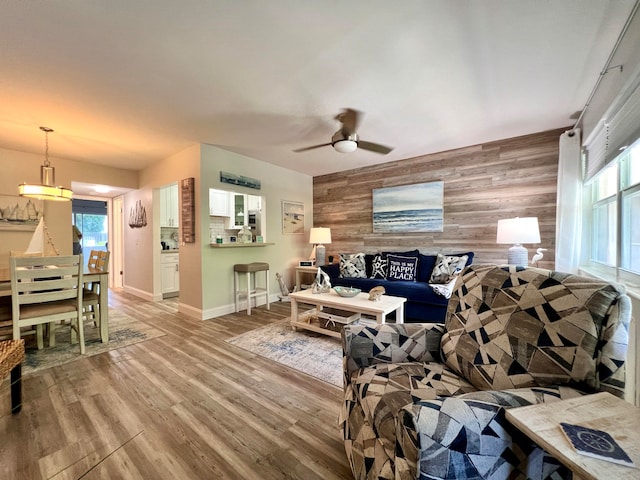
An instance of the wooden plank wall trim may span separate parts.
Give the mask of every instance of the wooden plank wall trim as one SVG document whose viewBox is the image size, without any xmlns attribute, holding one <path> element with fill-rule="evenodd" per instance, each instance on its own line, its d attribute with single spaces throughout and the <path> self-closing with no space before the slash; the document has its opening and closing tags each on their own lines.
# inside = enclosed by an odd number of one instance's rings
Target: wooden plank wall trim
<svg viewBox="0 0 640 480">
<path fill-rule="evenodd" d="M 417 248 L 423 253 L 449 253 L 475 251 L 475 263 L 506 263 L 508 245 L 496 245 L 497 220 L 504 218 L 537 216 L 540 224 L 541 241 L 540 245 L 527 245 L 530 259 L 538 247 L 548 248 L 538 266 L 553 269 L 555 261 L 555 237 L 557 174 L 560 136 L 568 127 L 559 129 L 392 162 L 314 177 L 313 208 L 314 226 L 331 227 L 332 243 L 327 246 L 327 254 L 337 257 L 338 253 L 372 252 L 413 249 Z M 372 189 L 444 180 L 444 231 L 435 233 L 374 234 L 372 230 Z"/>
</svg>

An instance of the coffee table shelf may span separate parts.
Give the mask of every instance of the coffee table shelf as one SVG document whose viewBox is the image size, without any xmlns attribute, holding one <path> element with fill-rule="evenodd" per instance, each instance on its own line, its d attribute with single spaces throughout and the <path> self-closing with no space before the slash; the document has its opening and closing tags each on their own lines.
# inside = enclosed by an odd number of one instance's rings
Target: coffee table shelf
<svg viewBox="0 0 640 480">
<path fill-rule="evenodd" d="M 362 293 L 350 298 L 339 296 L 333 289 L 327 293 L 314 293 L 309 289 L 298 292 L 290 293 L 289 297 L 291 301 L 291 325 L 294 330 L 298 328 L 309 330 L 336 337 L 340 337 L 340 331 L 333 330 L 322 326 L 321 321 L 331 321 L 346 324 L 355 322 L 364 314 L 375 317 L 377 323 L 385 323 L 387 315 L 396 312 L 396 323 L 404 323 L 404 308 L 406 298 L 383 295 L 380 301 L 370 301 L 368 293 Z M 303 312 L 299 312 L 298 303 L 314 305 L 313 309 Z M 327 309 L 336 309 L 342 312 L 338 314 Z M 353 314 L 348 316 L 349 311 Z"/>
</svg>

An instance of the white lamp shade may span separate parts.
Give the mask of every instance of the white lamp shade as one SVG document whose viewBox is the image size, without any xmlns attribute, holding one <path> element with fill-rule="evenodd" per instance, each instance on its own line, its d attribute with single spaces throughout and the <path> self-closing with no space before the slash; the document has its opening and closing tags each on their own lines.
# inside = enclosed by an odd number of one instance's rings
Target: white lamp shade
<svg viewBox="0 0 640 480">
<path fill-rule="evenodd" d="M 334 143 L 333 146 L 335 150 L 341 153 L 349 153 L 354 152 L 357 148 L 357 142 L 350 140 L 341 140 Z"/>
<path fill-rule="evenodd" d="M 541 243 L 538 221 L 537 217 L 517 217 L 515 218 L 499 220 L 497 230 L 497 244 L 528 244 Z"/>
<path fill-rule="evenodd" d="M 315 227 L 311 229 L 310 234 L 310 238 L 309 243 L 314 244 L 331 244 L 331 233 L 330 228 L 322 227 Z"/>
</svg>

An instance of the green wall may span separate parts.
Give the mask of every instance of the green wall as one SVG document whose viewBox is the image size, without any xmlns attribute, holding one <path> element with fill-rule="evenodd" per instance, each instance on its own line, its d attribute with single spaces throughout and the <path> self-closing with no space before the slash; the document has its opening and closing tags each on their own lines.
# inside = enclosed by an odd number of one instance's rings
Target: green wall
<svg viewBox="0 0 640 480">
<path fill-rule="evenodd" d="M 311 249 L 308 243 L 308 233 L 312 225 L 313 211 L 313 181 L 312 177 L 209 145 L 201 145 L 200 200 L 195 202 L 201 205 L 199 218 L 201 226 L 201 233 L 197 240 L 201 242 L 202 288 L 202 301 L 203 318 L 210 318 L 233 311 L 234 302 L 233 287 L 233 266 L 237 263 L 249 263 L 255 261 L 270 263 L 270 291 L 274 297 L 281 291 L 275 277 L 276 271 L 284 276 L 291 290 L 293 282 L 295 267 L 300 259 L 307 257 Z M 266 241 L 275 245 L 261 247 L 213 248 L 209 246 L 209 237 L 208 194 L 209 188 L 232 191 L 263 196 L 265 203 L 263 210 L 263 220 L 266 224 Z M 301 235 L 286 235 L 282 233 L 281 214 L 281 206 L 282 200 L 301 202 L 305 205 L 305 233 Z M 262 185 L 260 190 L 220 183 L 220 170 L 260 180 Z M 258 280 L 263 281 L 261 273 Z"/>
</svg>

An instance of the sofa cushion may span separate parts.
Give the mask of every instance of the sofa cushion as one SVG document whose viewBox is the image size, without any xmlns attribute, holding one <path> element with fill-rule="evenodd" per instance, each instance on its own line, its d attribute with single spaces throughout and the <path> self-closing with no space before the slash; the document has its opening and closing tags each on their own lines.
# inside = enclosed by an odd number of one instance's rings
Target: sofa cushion
<svg viewBox="0 0 640 480">
<path fill-rule="evenodd" d="M 436 284 L 447 284 L 461 272 L 467 264 L 468 256 L 466 255 L 459 256 L 438 254 L 434 267 L 429 280 L 429 283 Z"/>
<path fill-rule="evenodd" d="M 389 255 L 396 255 L 406 257 L 414 257 L 418 258 L 420 254 L 418 249 L 414 249 L 416 250 L 412 250 L 401 252 L 395 251 L 389 252 L 387 251 L 381 253 L 385 257 Z"/>
<path fill-rule="evenodd" d="M 344 253 L 340 253 L 340 277 L 347 278 L 366 278 L 366 270 L 364 253 L 348 254 Z"/>
<path fill-rule="evenodd" d="M 369 292 L 373 287 L 380 286 L 384 287 L 387 295 L 397 296 L 406 298 L 408 302 L 414 302 L 422 304 L 445 306 L 449 303 L 447 299 L 435 293 L 428 284 L 420 282 L 408 281 L 393 281 L 377 279 L 363 278 L 331 278 L 332 286 L 340 286 L 360 288 L 364 292 Z"/>
<path fill-rule="evenodd" d="M 430 277 L 438 255 L 429 255 L 419 254 L 418 272 L 416 278 L 417 281 L 420 282 L 428 283 Z"/>
<path fill-rule="evenodd" d="M 392 281 L 394 280 L 415 281 L 418 259 L 417 257 L 406 257 L 388 254 L 387 257 L 387 278 Z"/>
<path fill-rule="evenodd" d="M 418 272 L 416 280 L 422 282 L 429 283 L 430 278 L 438 257 L 437 258 L 437 254 L 429 255 L 419 254 Z M 454 256 L 461 257 L 465 254 L 467 257 L 466 266 L 471 265 L 473 261 L 474 256 L 474 252 L 466 252 L 462 253 L 453 253 L 448 256 Z"/>
<path fill-rule="evenodd" d="M 469 478 L 497 479 L 514 478 L 549 479 L 571 478 L 571 473 L 556 460 L 548 456 L 508 422 L 505 415 L 506 409 L 544 403 L 551 403 L 581 396 L 582 392 L 566 387 L 553 386 L 492 391 L 479 391 L 451 397 L 442 397 L 416 402 L 404 407 L 399 417 L 396 448 L 396 478 L 423 478 L 438 479 Z M 415 449 L 416 443 L 420 445 L 420 452 Z"/>
<path fill-rule="evenodd" d="M 382 441 L 385 450 L 389 456 L 393 457 L 395 442 L 396 420 L 403 407 L 417 401 L 429 400 L 444 396 L 449 396 L 476 391 L 476 388 L 440 363 L 429 362 L 425 363 L 413 362 L 404 363 L 382 363 L 367 367 L 355 372 L 352 378 L 352 384 L 356 398 L 363 410 L 366 419 Z"/>
<path fill-rule="evenodd" d="M 607 305 L 616 300 L 617 290 L 605 283 L 572 276 L 561 275 L 535 268 L 501 267 L 490 265 L 472 265 L 465 270 L 449 303 L 449 313 L 445 322 L 446 331 L 442 340 L 442 351 L 447 365 L 481 390 L 515 388 L 576 383 L 595 385 L 600 332 L 606 319 Z M 570 277 L 581 279 L 572 285 Z"/>
<path fill-rule="evenodd" d="M 387 279 L 387 261 L 382 254 L 377 254 L 373 256 L 371 272 L 368 278 L 379 279 Z"/>
</svg>

